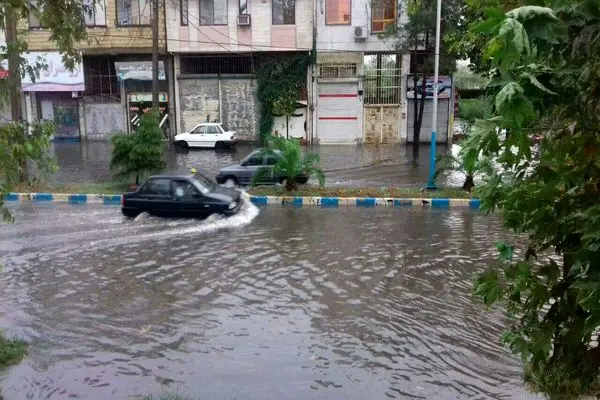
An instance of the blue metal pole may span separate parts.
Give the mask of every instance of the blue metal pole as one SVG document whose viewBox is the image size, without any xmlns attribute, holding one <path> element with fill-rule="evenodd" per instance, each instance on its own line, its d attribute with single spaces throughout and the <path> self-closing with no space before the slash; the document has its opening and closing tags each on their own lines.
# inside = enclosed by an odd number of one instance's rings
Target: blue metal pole
<svg viewBox="0 0 600 400">
<path fill-rule="evenodd" d="M 437 121 L 438 101 L 438 91 L 439 69 L 440 38 L 441 18 L 441 0 L 437 0 L 436 29 L 435 58 L 433 93 L 432 116 L 432 127 L 430 153 L 430 168 L 429 179 L 426 188 L 431 190 L 438 189 L 435 182 L 436 162 Z"/>
</svg>

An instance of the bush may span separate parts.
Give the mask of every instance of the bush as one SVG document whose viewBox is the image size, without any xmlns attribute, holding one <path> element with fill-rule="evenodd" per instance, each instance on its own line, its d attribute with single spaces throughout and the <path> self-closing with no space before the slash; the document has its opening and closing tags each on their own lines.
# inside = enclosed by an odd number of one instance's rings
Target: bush
<svg viewBox="0 0 600 400">
<path fill-rule="evenodd" d="M 297 139 L 287 139 L 280 137 L 270 137 L 268 142 L 269 146 L 262 152 L 266 155 L 273 155 L 277 157 L 277 163 L 272 167 L 267 167 L 259 169 L 253 178 L 252 183 L 254 186 L 263 177 L 268 174 L 273 174 L 281 176 L 285 181 L 285 187 L 286 191 L 292 191 L 297 189 L 297 184 L 300 177 L 308 177 L 316 175 L 321 186 L 324 186 L 324 174 L 318 167 L 319 159 L 318 155 L 312 153 L 302 154 L 302 149 Z"/>
<path fill-rule="evenodd" d="M 459 100 L 458 109 L 458 116 L 461 121 L 469 123 L 473 123 L 476 119 L 480 119 L 489 118 L 492 112 L 492 103 L 490 99 L 485 97 L 482 97 L 477 99 L 463 99 Z"/>
<path fill-rule="evenodd" d="M 165 166 L 164 155 L 163 134 L 159 124 L 159 115 L 156 110 L 152 110 L 142 116 L 140 125 L 134 133 L 130 135 L 117 135 L 112 138 L 113 152 L 110 167 L 115 173 L 115 177 L 122 180 L 135 176 L 135 183 L 139 185 L 140 176 L 162 170 Z"/>
<path fill-rule="evenodd" d="M 23 358 L 26 353 L 27 345 L 26 343 L 20 340 L 16 339 L 7 339 L 2 335 L 0 335 L 0 368 L 4 368 L 10 365 L 14 364 L 18 362 Z"/>
</svg>

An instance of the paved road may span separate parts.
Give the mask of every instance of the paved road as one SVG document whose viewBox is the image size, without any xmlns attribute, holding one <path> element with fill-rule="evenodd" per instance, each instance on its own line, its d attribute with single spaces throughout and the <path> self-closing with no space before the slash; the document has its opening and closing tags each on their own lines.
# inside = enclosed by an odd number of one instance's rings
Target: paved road
<svg viewBox="0 0 600 400">
<path fill-rule="evenodd" d="M 10 334 L 21 335 L 32 343 L 27 359 L 4 373 L 0 386 L 6 399 L 124 399 L 134 395 L 175 391 L 203 399 L 430 399 L 530 399 L 521 382 L 519 363 L 499 344 L 498 336 L 504 325 L 500 312 L 487 312 L 469 297 L 472 276 L 494 257 L 493 242 L 504 238 L 498 219 L 467 210 L 317 208 L 247 207 L 237 218 L 202 221 L 163 220 L 145 216 L 133 221 L 124 221 L 117 207 L 22 204 L 17 211 L 17 224 L 0 229 L 0 259 L 5 266 L 0 277 L 0 326 Z"/>
<path fill-rule="evenodd" d="M 313 149 L 320 154 L 321 168 L 326 172 L 326 184 L 332 186 L 379 187 L 425 185 L 429 171 L 429 146 L 423 144 L 418 166 L 414 167 L 410 161 L 412 157 L 411 150 L 402 144 L 394 146 L 320 146 Z M 54 148 L 60 168 L 53 180 L 62 183 L 100 182 L 110 181 L 111 177 L 109 168 L 110 152 L 110 144 L 95 142 L 83 142 L 81 143 L 55 143 Z M 248 145 L 239 145 L 237 149 L 232 151 L 198 150 L 184 150 L 170 146 L 166 149 L 168 169 L 174 171 L 187 171 L 194 167 L 213 177 L 220 168 L 240 160 L 254 149 Z M 438 146 L 438 155 L 447 152 L 446 146 Z M 446 184 L 448 179 L 444 176 L 439 184 Z"/>
</svg>

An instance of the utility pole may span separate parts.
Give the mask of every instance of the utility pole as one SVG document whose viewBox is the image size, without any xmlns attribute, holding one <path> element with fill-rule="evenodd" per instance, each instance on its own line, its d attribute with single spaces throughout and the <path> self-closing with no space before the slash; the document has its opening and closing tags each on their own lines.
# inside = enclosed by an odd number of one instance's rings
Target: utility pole
<svg viewBox="0 0 600 400">
<path fill-rule="evenodd" d="M 159 110 L 159 21 L 159 0 L 152 0 L 152 37 L 153 41 L 152 46 L 152 108 L 158 110 Z"/>
</svg>

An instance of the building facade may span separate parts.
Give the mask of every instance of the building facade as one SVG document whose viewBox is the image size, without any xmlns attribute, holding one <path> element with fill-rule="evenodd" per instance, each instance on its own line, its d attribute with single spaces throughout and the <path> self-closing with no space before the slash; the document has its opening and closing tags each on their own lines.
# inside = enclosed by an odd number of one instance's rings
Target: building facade
<svg viewBox="0 0 600 400">
<path fill-rule="evenodd" d="M 48 67 L 40 70 L 40 77 L 48 76 L 47 82 L 38 81 L 29 88 L 29 82 L 24 81 L 23 90 L 25 97 L 27 119 L 31 122 L 41 119 L 53 119 L 57 126 L 57 138 L 73 139 L 108 140 L 112 135 L 132 131 L 141 114 L 151 102 L 151 62 L 152 46 L 151 17 L 152 5 L 149 0 L 101 0 L 96 2 L 93 10 L 84 17 L 89 40 L 78 44 L 82 54 L 82 62 L 72 71 L 66 71 L 55 45 L 50 39 L 50 31 L 44 28 L 32 14 L 19 26 L 26 30 L 31 62 L 42 59 Z M 164 7 L 161 7 L 159 15 L 159 46 L 161 57 L 161 108 L 163 115 L 163 127 L 167 136 L 170 132 L 169 124 L 174 112 L 169 114 L 169 80 L 172 69 L 172 58 L 168 57 L 166 51 Z"/>
<path fill-rule="evenodd" d="M 176 102 L 177 132 L 188 131 L 201 122 L 208 120 L 221 122 L 226 129 L 237 132 L 239 137 L 248 140 L 257 140 L 260 108 L 257 98 L 257 83 L 255 77 L 255 67 L 262 54 L 288 54 L 294 52 L 309 52 L 312 46 L 313 28 L 313 0 L 166 0 L 167 50 L 174 55 L 174 90 Z M 297 135 L 304 133 L 305 111 L 292 114 L 292 132 Z M 299 109 L 306 108 L 300 98 Z M 300 123 L 302 130 L 297 130 Z"/>
</svg>

